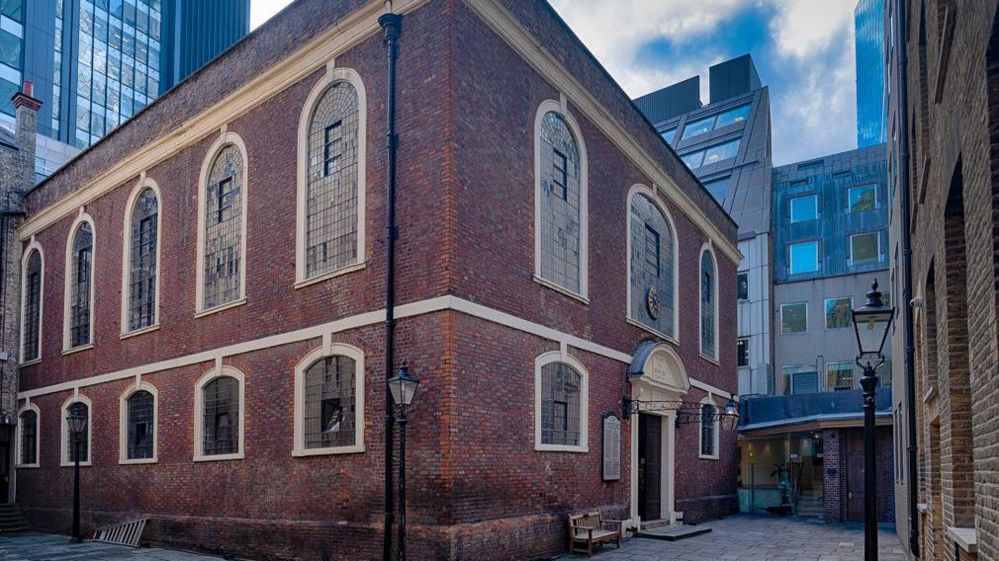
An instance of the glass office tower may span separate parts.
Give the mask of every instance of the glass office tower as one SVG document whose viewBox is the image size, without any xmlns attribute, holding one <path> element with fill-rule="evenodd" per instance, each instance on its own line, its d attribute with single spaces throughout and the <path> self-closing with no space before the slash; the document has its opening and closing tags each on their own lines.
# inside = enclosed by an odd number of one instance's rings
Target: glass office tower
<svg viewBox="0 0 999 561">
<path fill-rule="evenodd" d="M 24 32 L 24 11 L 22 5 L 22 0 L 0 0 L 0 111 L 13 117 L 14 107 L 8 100 L 20 89 L 23 73 Z"/>
<path fill-rule="evenodd" d="M 856 54 L 857 136 L 859 148 L 886 142 L 886 104 L 884 54 L 885 45 L 884 28 L 884 0 L 859 0 L 855 10 L 855 29 L 856 33 L 855 46 Z"/>
</svg>

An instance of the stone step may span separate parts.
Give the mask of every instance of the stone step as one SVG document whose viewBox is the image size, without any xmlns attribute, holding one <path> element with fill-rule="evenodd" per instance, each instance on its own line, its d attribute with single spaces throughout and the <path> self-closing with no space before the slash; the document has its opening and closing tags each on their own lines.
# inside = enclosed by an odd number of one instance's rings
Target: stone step
<svg viewBox="0 0 999 561">
<path fill-rule="evenodd" d="M 671 541 L 675 541 L 708 533 L 713 530 L 707 526 L 677 525 L 650 529 L 643 527 L 635 537 Z"/>
</svg>

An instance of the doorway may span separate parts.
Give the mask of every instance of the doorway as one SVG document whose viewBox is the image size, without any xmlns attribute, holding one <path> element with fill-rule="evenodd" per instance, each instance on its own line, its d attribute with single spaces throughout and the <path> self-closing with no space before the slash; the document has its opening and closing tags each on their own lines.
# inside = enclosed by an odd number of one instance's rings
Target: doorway
<svg viewBox="0 0 999 561">
<path fill-rule="evenodd" d="M 638 476 L 638 512 L 642 520 L 658 520 L 662 518 L 662 417 L 639 413 L 638 460 L 639 465 Z"/>
<path fill-rule="evenodd" d="M 0 430 L 0 504 L 7 504 L 10 500 L 10 479 L 11 471 L 10 467 L 11 451 L 11 436 L 12 430 L 5 428 Z"/>
</svg>

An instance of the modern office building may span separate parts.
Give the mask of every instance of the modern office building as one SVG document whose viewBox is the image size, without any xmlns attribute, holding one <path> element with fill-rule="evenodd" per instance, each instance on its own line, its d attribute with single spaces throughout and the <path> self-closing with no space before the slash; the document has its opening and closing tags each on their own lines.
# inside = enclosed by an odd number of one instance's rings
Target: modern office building
<svg viewBox="0 0 999 561">
<path fill-rule="evenodd" d="M 210 2 L 195 0 L 0 0 L 0 125 L 13 130 L 13 108 L 9 100 L 25 80 L 33 82 L 35 96 L 43 102 L 39 118 L 39 131 L 42 135 L 79 148 L 85 148 L 139 111 L 154 99 L 245 35 L 249 28 L 249 0 L 214 0 Z M 39 167 L 50 171 L 63 162 L 49 162 Z"/>
<path fill-rule="evenodd" d="M 893 363 L 897 435 L 896 443 L 895 488 L 901 507 L 895 523 L 909 559 L 999 561 L 999 414 L 999 174 L 999 1 L 989 0 L 970 2 L 889 0 L 887 17 L 888 119 L 889 126 L 888 173 L 891 183 L 891 266 L 899 299 L 896 325 L 891 342 L 897 358 Z"/>
<path fill-rule="evenodd" d="M 859 0 L 854 12 L 855 24 L 856 94 L 857 118 L 857 145 L 861 148 L 886 142 L 885 64 L 884 60 L 885 34 L 884 0 Z"/>
<path fill-rule="evenodd" d="M 762 84 L 751 55 L 747 54 L 712 66 L 709 70 L 710 103 L 703 105 L 700 98 L 700 78 L 696 76 L 636 99 L 635 103 L 724 209 L 739 226 L 739 247 L 742 257 L 737 275 L 738 299 L 738 328 L 737 357 L 740 395 L 769 393 L 772 375 L 770 235 L 771 133 L 769 90 Z"/>
</svg>

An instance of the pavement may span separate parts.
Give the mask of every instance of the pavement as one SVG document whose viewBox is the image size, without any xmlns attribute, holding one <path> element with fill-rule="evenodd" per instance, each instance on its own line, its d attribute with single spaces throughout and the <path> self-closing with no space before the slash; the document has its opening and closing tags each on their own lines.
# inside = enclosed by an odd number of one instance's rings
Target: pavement
<svg viewBox="0 0 999 561">
<path fill-rule="evenodd" d="M 42 533 L 23 533 L 0 537 L 0 561 L 179 561 L 222 561 L 221 557 L 210 556 L 180 551 L 146 547 L 136 548 L 91 541 L 87 541 L 77 544 L 71 543 L 68 536 Z"/>
<path fill-rule="evenodd" d="M 624 542 L 620 550 L 615 550 L 613 545 L 604 545 L 591 559 L 602 561 L 861 561 L 864 556 L 864 534 L 862 525 L 854 523 L 825 523 L 816 519 L 739 515 L 704 524 L 713 530 L 709 533 L 673 542 L 644 538 L 631 538 Z M 906 557 L 898 537 L 890 527 L 883 527 L 879 533 L 879 561 L 905 561 Z M 561 559 L 586 559 L 586 555 L 575 554 Z"/>
</svg>

